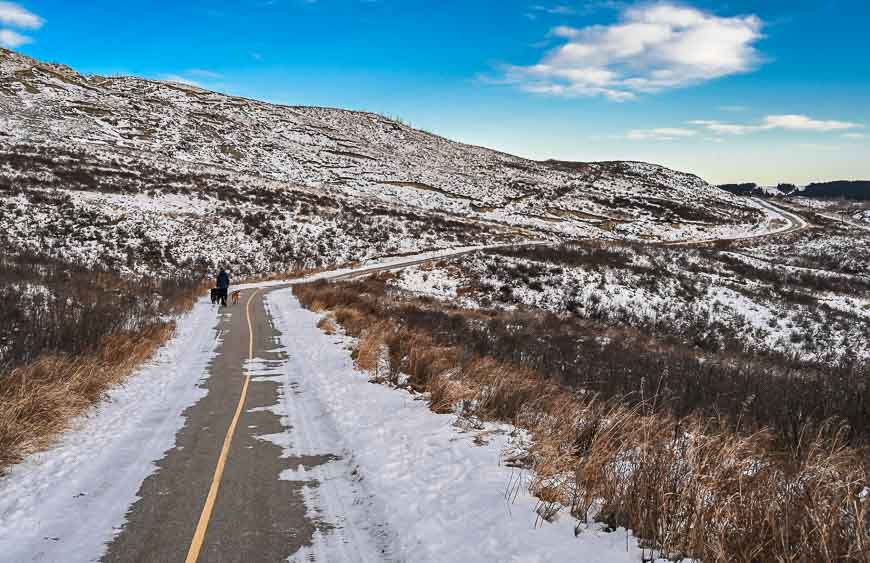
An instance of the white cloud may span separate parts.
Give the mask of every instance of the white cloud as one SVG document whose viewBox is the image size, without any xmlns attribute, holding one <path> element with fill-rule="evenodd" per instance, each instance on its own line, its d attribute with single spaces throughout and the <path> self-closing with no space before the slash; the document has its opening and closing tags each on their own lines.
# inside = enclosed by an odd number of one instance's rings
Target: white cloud
<svg viewBox="0 0 870 563">
<path fill-rule="evenodd" d="M 711 138 L 704 137 L 703 140 L 721 142 L 723 136 L 734 135 L 741 135 L 770 130 L 828 132 L 862 128 L 862 124 L 842 121 L 814 119 L 804 115 L 795 114 L 767 115 L 759 123 L 751 124 L 727 123 L 714 120 L 693 120 L 686 123 L 697 128 L 678 128 L 668 127 L 648 129 L 634 129 L 625 134 L 623 138 L 639 141 L 672 141 L 697 137 L 699 133 L 704 132 L 715 135 Z M 844 138 L 856 140 L 868 138 L 867 134 L 854 132 L 848 132 L 840 135 Z"/>
<path fill-rule="evenodd" d="M 726 123 L 713 120 L 694 120 L 689 122 L 689 124 L 703 127 L 714 133 L 721 134 L 741 135 L 747 133 L 758 130 L 758 126 Z"/>
<path fill-rule="evenodd" d="M 549 6 L 539 5 L 531 5 L 524 16 L 532 20 L 537 20 L 538 14 L 559 15 L 572 15 L 577 12 L 572 7 L 564 5 Z"/>
<path fill-rule="evenodd" d="M 544 12 L 544 13 L 556 15 L 572 15 L 576 13 L 575 9 L 569 6 L 564 5 L 548 6 L 538 5 L 534 5 L 529 8 L 533 11 Z"/>
<path fill-rule="evenodd" d="M 859 123 L 829 120 L 817 120 L 804 115 L 794 114 L 786 114 L 782 115 L 771 115 L 764 117 L 760 124 L 742 124 L 726 123 L 714 120 L 694 120 L 687 123 L 703 127 L 716 134 L 741 135 L 759 131 L 776 129 L 794 131 L 811 131 L 822 132 L 846 130 L 864 127 Z"/>
<path fill-rule="evenodd" d="M 506 68 L 506 79 L 526 90 L 563 96 L 606 96 L 614 100 L 633 99 L 638 93 L 647 93 L 686 86 L 733 74 L 751 71 L 761 59 L 753 44 L 761 38 L 762 21 L 756 16 L 721 17 L 690 7 L 662 3 L 623 9 L 620 22 L 609 26 L 599 25 L 579 29 L 566 26 L 555 27 L 550 34 L 567 40 L 565 44 L 547 53 L 539 63 L 531 66 L 510 66 Z"/>
<path fill-rule="evenodd" d="M 29 37 L 8 29 L 0 29 L 0 47 L 13 49 L 25 44 L 31 43 L 32 39 Z"/>
<path fill-rule="evenodd" d="M 774 115 L 766 117 L 763 127 L 767 129 L 778 128 L 790 130 L 811 131 L 828 131 L 852 129 L 862 127 L 859 123 L 836 121 L 831 120 L 825 121 L 812 119 L 803 115 L 790 114 L 788 115 Z"/>
<path fill-rule="evenodd" d="M 10 26 L 26 29 L 40 29 L 45 21 L 40 17 L 17 4 L 10 2 L 0 1 L 0 23 Z"/>
<path fill-rule="evenodd" d="M 186 74 L 202 78 L 211 79 L 215 79 L 222 78 L 223 75 L 220 73 L 206 69 L 195 68 L 187 71 Z"/>
<path fill-rule="evenodd" d="M 648 140 L 657 141 L 672 141 L 695 136 L 698 132 L 690 129 L 676 128 L 655 128 L 653 129 L 637 129 L 629 131 L 626 135 L 626 139 L 642 141 Z"/>
<path fill-rule="evenodd" d="M 550 35 L 557 37 L 571 39 L 575 38 L 579 32 L 577 29 L 567 26 L 561 25 L 563 26 L 556 26 L 550 30 Z"/>
<path fill-rule="evenodd" d="M 40 17 L 17 4 L 10 2 L 0 1 L 0 24 L 23 29 L 38 29 L 43 26 L 44 20 Z M 25 44 L 32 43 L 32 38 L 10 29 L 4 28 L 0 28 L 0 47 L 13 49 Z"/>
</svg>

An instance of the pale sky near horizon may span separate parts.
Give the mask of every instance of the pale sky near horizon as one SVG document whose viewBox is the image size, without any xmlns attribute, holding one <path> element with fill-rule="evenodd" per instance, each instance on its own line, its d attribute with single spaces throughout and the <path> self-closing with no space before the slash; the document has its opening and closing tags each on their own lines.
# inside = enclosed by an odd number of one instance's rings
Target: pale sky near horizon
<svg viewBox="0 0 870 563">
<path fill-rule="evenodd" d="M 866 29 L 870 19 L 870 3 L 864 0 L 670 1 L 637 2 L 614 0 L 569 1 L 347 0 L 126 1 L 0 0 L 0 44 L 40 59 L 61 62 L 85 73 L 139 75 L 151 78 L 193 82 L 207 88 L 278 103 L 331 106 L 374 111 L 402 118 L 413 125 L 451 138 L 537 159 L 553 158 L 582 161 L 629 159 L 654 162 L 697 174 L 714 183 L 750 181 L 766 184 L 842 179 L 870 179 L 870 68 Z"/>
</svg>

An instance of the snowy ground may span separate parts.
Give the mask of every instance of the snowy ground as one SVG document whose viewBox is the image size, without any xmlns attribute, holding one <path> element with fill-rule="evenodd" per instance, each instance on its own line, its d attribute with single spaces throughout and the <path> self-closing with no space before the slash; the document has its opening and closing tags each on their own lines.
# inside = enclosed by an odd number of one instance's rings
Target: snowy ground
<svg viewBox="0 0 870 563">
<path fill-rule="evenodd" d="M 225 266 L 237 277 L 362 260 L 379 256 L 480 243 L 515 240 L 521 236 L 503 226 L 471 224 L 463 219 L 424 216 L 383 205 L 375 206 L 314 195 L 304 190 L 276 189 L 250 179 L 245 185 L 249 192 L 235 191 L 239 201 L 219 199 L 216 193 L 112 193 L 65 189 L 48 190 L 40 189 L 9 196 L 0 206 L 0 239 L 11 248 L 53 255 L 67 262 L 90 267 L 101 267 L 128 274 L 158 272 L 163 276 Z"/>
<path fill-rule="evenodd" d="M 638 327 L 655 334 L 676 336 L 690 342 L 706 342 L 705 346 L 784 354 L 809 361 L 834 363 L 850 355 L 862 360 L 870 359 L 870 342 L 867 331 L 870 315 L 868 279 L 843 272 L 797 267 L 752 257 L 750 249 L 732 252 L 613 244 L 580 247 L 558 254 L 531 249 L 514 257 L 497 250 L 477 253 L 468 257 L 405 269 L 391 283 L 395 288 L 468 308 L 489 307 L 511 308 L 524 307 L 601 321 L 620 326 Z"/>
<path fill-rule="evenodd" d="M 499 462 L 505 448 L 515 447 L 510 427 L 493 426 L 469 433 L 454 426 L 455 416 L 433 414 L 424 403 L 406 392 L 371 383 L 353 367 L 347 337 L 326 335 L 316 328 L 319 316 L 302 309 L 288 288 L 269 293 L 266 304 L 289 354 L 285 365 L 255 361 L 251 370 L 283 382 L 283 401 L 275 408 L 296 437 L 262 436 L 282 446 L 288 455 L 314 455 L 340 449 L 342 458 L 314 470 L 324 486 L 306 490 L 306 505 L 313 519 L 333 525 L 321 528 L 312 547 L 292 559 L 306 561 L 381 561 L 386 553 L 396 561 L 635 562 L 641 557 L 635 541 L 624 529 L 606 534 L 598 525 L 583 527 L 575 538 L 575 521 L 567 516 L 542 525 L 535 512 L 536 501 L 522 486 L 530 476 Z M 29 457 L 0 482 L 0 553 L 8 561 L 94 561 L 121 527 L 142 481 L 154 471 L 155 464 L 174 444 L 174 437 L 183 425 L 182 412 L 203 397 L 202 379 L 220 341 L 214 308 L 204 300 L 178 322 L 178 334 L 92 414 L 79 420 L 54 448 Z M 296 480 L 307 470 L 301 468 L 281 477 Z M 396 268 L 401 258 L 370 266 Z M 423 256 L 403 258 L 410 262 Z"/>
<path fill-rule="evenodd" d="M 292 357 L 284 372 L 285 397 L 301 390 L 303 399 L 289 399 L 283 413 L 289 426 L 309 425 L 308 444 L 287 446 L 286 456 L 326 455 L 340 445 L 343 458 L 324 471 L 359 475 L 358 486 L 369 502 L 349 506 L 338 502 L 349 491 L 311 490 L 309 508 L 317 518 L 344 526 L 365 520 L 367 514 L 376 513 L 385 519 L 390 545 L 389 560 L 424 562 L 469 561 L 542 562 L 546 561 L 613 562 L 638 562 L 641 556 L 635 540 L 621 530 L 606 534 L 595 524 L 575 535 L 576 520 L 567 516 L 550 523 L 536 522 L 536 501 L 521 484 L 512 494 L 518 480 L 527 481 L 529 476 L 500 462 L 504 449 L 510 446 L 510 428 L 493 426 L 474 432 L 462 432 L 453 425 L 457 417 L 432 413 L 425 402 L 405 391 L 370 383 L 366 375 L 355 370 L 349 351 L 350 339 L 340 335 L 327 336 L 315 327 L 321 316 L 303 309 L 288 290 L 270 294 L 268 303 Z M 300 553 L 292 560 L 343 561 L 346 536 L 320 532 L 310 552 Z M 286 478 L 300 479 L 296 472 Z"/>
<path fill-rule="evenodd" d="M 759 204 L 715 188 L 698 177 L 642 162 L 567 163 L 529 160 L 448 140 L 375 114 L 317 107 L 287 107 L 227 96 L 193 87 L 126 77 L 84 76 L 63 65 L 45 63 L 0 49 L 0 130 L 7 132 L 0 144 L 0 189 L 9 203 L 0 207 L 0 238 L 13 247 L 33 245 L 66 255 L 77 262 L 143 271 L 169 267 L 189 268 L 202 258 L 211 265 L 228 261 L 248 268 L 245 274 L 278 271 L 295 262 L 336 263 L 393 252 L 530 237 L 553 239 L 607 238 L 679 240 L 738 237 L 771 229 L 769 214 Z"/>
<path fill-rule="evenodd" d="M 786 236 L 742 242 L 736 245 L 745 253 L 770 261 L 798 267 L 862 276 L 866 276 L 870 268 L 870 225 L 865 224 L 856 219 L 827 212 L 816 213 L 811 217 L 818 225 L 813 228 Z M 810 200 L 801 202 L 807 207 Z M 792 205 L 792 209 L 802 209 Z"/>
<path fill-rule="evenodd" d="M 111 391 L 107 400 L 74 424 L 74 430 L 66 433 L 54 448 L 32 455 L 13 468 L 0 484 L 0 561 L 82 562 L 96 560 L 122 524 L 128 508 L 135 500 L 142 481 L 155 470 L 154 464 L 174 445 L 174 437 L 184 424 L 183 411 L 204 395 L 199 383 L 220 341 L 215 334 L 216 316 L 210 303 L 203 299 L 177 323 L 177 335 L 157 353 L 155 357 L 122 385 Z"/>
</svg>

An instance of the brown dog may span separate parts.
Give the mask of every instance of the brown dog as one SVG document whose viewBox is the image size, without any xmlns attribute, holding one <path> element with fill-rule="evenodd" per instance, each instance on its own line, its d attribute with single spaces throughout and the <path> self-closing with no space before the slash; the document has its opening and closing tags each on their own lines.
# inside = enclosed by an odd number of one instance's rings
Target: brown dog
<svg viewBox="0 0 870 563">
<path fill-rule="evenodd" d="M 238 304 L 240 299 L 240 291 L 234 291 L 231 296 L 233 305 Z"/>
</svg>

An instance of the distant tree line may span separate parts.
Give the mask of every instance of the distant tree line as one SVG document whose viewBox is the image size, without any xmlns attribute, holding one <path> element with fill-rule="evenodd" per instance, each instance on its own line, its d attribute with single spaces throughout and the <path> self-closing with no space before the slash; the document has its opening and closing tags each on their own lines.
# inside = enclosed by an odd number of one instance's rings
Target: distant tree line
<svg viewBox="0 0 870 563">
<path fill-rule="evenodd" d="M 756 196 L 761 196 L 766 195 L 761 188 L 755 183 L 741 183 L 737 184 L 724 184 L 717 186 L 720 188 L 736 195 L 747 196 L 755 195 Z"/>
<path fill-rule="evenodd" d="M 723 184 L 718 187 L 736 195 L 765 197 L 781 195 L 786 196 L 801 196 L 817 198 L 841 198 L 865 201 L 870 199 L 870 181 L 836 181 L 812 183 L 803 188 L 798 188 L 795 184 L 787 183 L 781 183 L 776 186 L 775 191 L 767 190 L 755 183 L 741 183 Z"/>
<path fill-rule="evenodd" d="M 870 199 L 870 181 L 830 181 L 832 182 L 811 183 L 804 189 L 801 195 L 808 197 L 823 198 L 842 198 L 865 201 Z"/>
</svg>

